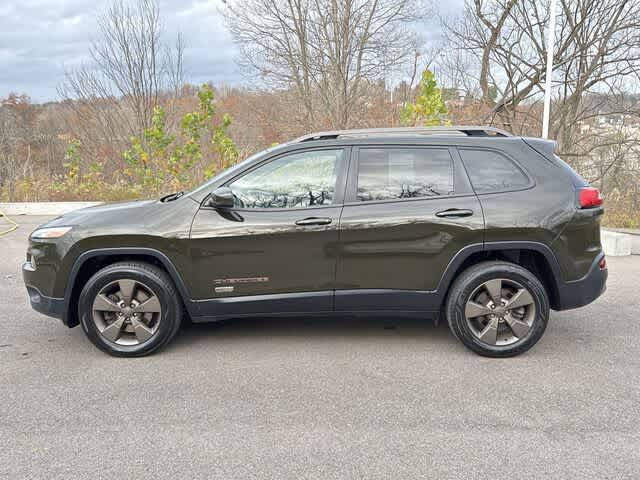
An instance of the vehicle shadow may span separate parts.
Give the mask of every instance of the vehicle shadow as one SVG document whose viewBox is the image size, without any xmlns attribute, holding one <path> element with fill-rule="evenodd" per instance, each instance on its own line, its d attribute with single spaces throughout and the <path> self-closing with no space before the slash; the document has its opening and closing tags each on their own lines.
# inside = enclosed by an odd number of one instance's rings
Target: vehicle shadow
<svg viewBox="0 0 640 480">
<path fill-rule="evenodd" d="M 362 316 L 328 317 L 310 316 L 312 317 L 274 317 L 238 318 L 209 323 L 186 323 L 171 346 L 178 348 L 213 337 L 219 340 L 247 340 L 283 338 L 300 340 L 342 338 L 347 337 L 366 339 L 403 338 L 425 338 L 431 342 L 456 343 L 445 322 L 441 321 L 437 328 L 432 320 L 419 318 L 393 317 L 366 317 Z"/>
</svg>

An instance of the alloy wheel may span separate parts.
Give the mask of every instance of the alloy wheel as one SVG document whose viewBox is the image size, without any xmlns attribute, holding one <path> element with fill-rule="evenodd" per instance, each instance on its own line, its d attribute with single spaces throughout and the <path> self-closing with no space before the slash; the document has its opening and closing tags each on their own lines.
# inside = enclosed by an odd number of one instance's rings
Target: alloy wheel
<svg viewBox="0 0 640 480">
<path fill-rule="evenodd" d="M 109 341 L 120 345 L 133 346 L 142 344 L 150 340 L 157 331 L 162 317 L 162 311 L 159 299 L 150 287 L 139 281 L 131 279 L 121 279 L 109 283 L 96 295 L 92 307 L 92 318 L 101 336 Z"/>
<path fill-rule="evenodd" d="M 529 333 L 536 315 L 534 298 L 526 288 L 514 280 L 502 278 L 496 278 L 485 282 L 475 289 L 470 296 L 465 306 L 465 316 L 467 324 L 474 335 L 482 342 L 488 345 L 495 346 L 510 345 L 524 339 Z"/>
</svg>

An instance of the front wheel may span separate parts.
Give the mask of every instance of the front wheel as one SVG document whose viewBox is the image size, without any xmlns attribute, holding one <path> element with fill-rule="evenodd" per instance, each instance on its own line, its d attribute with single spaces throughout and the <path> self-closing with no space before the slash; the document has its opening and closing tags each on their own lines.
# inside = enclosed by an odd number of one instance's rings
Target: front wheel
<svg viewBox="0 0 640 480">
<path fill-rule="evenodd" d="M 121 262 L 106 267 L 97 272 L 87 283 L 80 294 L 78 312 L 85 335 L 99 348 L 110 355 L 127 357 L 144 356 L 167 344 L 176 334 L 180 325 L 182 309 L 178 294 L 169 276 L 162 270 L 156 266 L 140 262 Z"/>
<path fill-rule="evenodd" d="M 446 302 L 445 311 L 450 328 L 454 334 L 466 347 L 483 356 L 496 357 L 508 357 L 517 355 L 530 349 L 541 337 L 545 331 L 549 315 L 549 302 L 547 292 L 538 278 L 529 271 L 517 265 L 501 261 L 490 261 L 478 264 L 464 271 L 455 281 L 450 291 Z"/>
</svg>

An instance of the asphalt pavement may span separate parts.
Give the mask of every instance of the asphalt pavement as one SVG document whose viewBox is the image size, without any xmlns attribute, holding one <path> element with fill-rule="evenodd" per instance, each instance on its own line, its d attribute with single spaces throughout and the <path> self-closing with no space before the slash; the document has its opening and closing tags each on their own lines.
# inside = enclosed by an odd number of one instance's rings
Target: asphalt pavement
<svg viewBox="0 0 640 480">
<path fill-rule="evenodd" d="M 232 320 L 216 324 L 188 326 L 167 349 L 147 358 L 113 359 L 92 346 L 79 328 L 71 329 L 30 309 L 20 273 L 28 234 L 43 218 L 17 217 L 20 229 L 0 238 L 0 479 L 70 479 L 81 478 L 226 479 L 410 479 L 417 478 L 450 479 L 640 479 L 640 256 L 608 259 L 610 273 L 607 293 L 587 308 L 551 314 L 550 325 L 539 344 L 521 357 L 501 360 L 481 358 L 464 349 L 443 325 L 412 319 L 329 319 L 307 318 Z"/>
</svg>

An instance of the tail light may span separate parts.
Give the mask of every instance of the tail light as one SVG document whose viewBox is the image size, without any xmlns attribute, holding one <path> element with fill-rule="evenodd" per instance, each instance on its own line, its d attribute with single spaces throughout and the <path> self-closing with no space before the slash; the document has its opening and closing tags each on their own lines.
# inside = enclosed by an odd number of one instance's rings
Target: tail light
<svg viewBox="0 0 640 480">
<path fill-rule="evenodd" d="M 599 265 L 600 270 L 603 270 L 607 268 L 607 265 L 606 258 L 603 256 L 601 260 L 600 260 L 598 265 Z"/>
<path fill-rule="evenodd" d="M 580 208 L 591 208 L 599 206 L 603 204 L 603 199 L 598 189 L 594 187 L 586 187 L 579 190 L 578 195 L 578 201 Z"/>
</svg>

